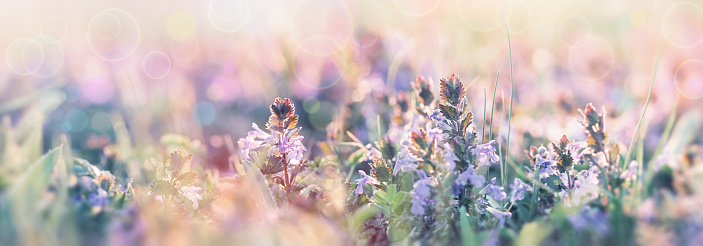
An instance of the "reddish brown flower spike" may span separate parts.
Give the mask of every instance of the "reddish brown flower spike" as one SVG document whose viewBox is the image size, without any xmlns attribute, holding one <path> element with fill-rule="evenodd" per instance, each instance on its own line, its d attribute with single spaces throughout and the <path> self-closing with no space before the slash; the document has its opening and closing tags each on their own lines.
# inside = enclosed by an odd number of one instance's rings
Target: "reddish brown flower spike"
<svg viewBox="0 0 703 246">
<path fill-rule="evenodd" d="M 432 85 L 422 76 L 417 76 L 415 83 L 413 83 L 413 89 L 414 89 L 417 96 L 419 102 L 424 105 L 428 106 L 432 103 L 434 99 L 434 95 L 432 92 Z"/>
<path fill-rule="evenodd" d="M 465 93 L 462 82 L 458 76 L 453 74 L 449 77 L 440 79 L 440 98 L 443 103 L 449 104 L 453 106 L 458 106 L 463 98 Z"/>
<path fill-rule="evenodd" d="M 293 128 L 297 125 L 298 117 L 295 113 L 295 107 L 288 98 L 276 98 L 274 102 L 270 107 L 271 115 L 267 124 L 270 130 L 282 131 Z"/>
</svg>

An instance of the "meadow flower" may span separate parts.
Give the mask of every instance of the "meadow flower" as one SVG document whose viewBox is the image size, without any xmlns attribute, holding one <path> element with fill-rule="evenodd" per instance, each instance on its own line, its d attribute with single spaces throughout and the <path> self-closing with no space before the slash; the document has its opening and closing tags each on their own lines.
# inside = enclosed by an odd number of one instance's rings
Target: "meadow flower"
<svg viewBox="0 0 703 246">
<path fill-rule="evenodd" d="M 500 186 L 494 185 L 497 177 L 493 177 L 489 183 L 489 184 L 484 187 L 480 192 L 480 194 L 487 194 L 495 199 L 499 201 L 504 199 L 508 196 L 507 195 L 503 190 L 504 188 Z"/>
<path fill-rule="evenodd" d="M 303 153 L 307 150 L 302 143 L 303 136 L 297 136 L 293 137 L 287 136 L 282 137 L 280 143 L 276 145 L 276 146 L 281 154 L 287 154 L 287 156 L 290 160 L 299 161 L 303 159 Z M 285 135 L 290 135 L 289 133 Z"/>
<path fill-rule="evenodd" d="M 96 192 L 90 194 L 88 198 L 88 202 L 93 206 L 99 207 L 108 205 L 109 203 L 109 197 L 107 191 L 101 188 L 98 188 Z"/>
<path fill-rule="evenodd" d="M 453 150 L 449 144 L 445 143 L 443 147 L 443 155 L 446 162 L 445 167 L 449 170 L 453 170 L 456 166 L 457 162 L 461 161 L 460 160 L 455 154 Z"/>
<path fill-rule="evenodd" d="M 578 231 L 588 228 L 593 229 L 597 234 L 601 235 L 605 235 L 609 230 L 609 225 L 607 215 L 600 210 L 589 206 L 585 206 L 576 213 L 568 215 L 567 218 L 571 225 Z"/>
<path fill-rule="evenodd" d="M 382 159 L 382 153 L 377 149 L 370 144 L 368 144 L 365 146 L 367 150 L 366 161 L 377 159 Z"/>
<path fill-rule="evenodd" d="M 505 218 L 511 217 L 512 215 L 512 213 L 505 211 L 501 211 L 491 207 L 490 206 L 486 207 L 487 212 L 488 211 L 499 220 L 499 225 L 503 225 L 505 221 Z"/>
<path fill-rule="evenodd" d="M 500 159 L 498 155 L 494 152 L 496 151 L 493 145 L 495 142 L 495 140 L 492 140 L 485 144 L 482 144 L 478 145 L 470 151 L 478 157 L 479 165 L 480 166 L 486 165 L 490 165 L 492 163 L 498 162 Z"/>
<path fill-rule="evenodd" d="M 556 162 L 552 160 L 547 159 L 543 159 L 539 156 L 538 159 L 536 163 L 536 167 L 539 168 L 539 176 L 540 180 L 543 179 L 547 178 L 553 175 L 557 175 L 557 171 L 555 170 Z"/>
<path fill-rule="evenodd" d="M 423 170 L 418 170 L 417 173 L 419 178 L 413 185 L 413 189 L 410 193 L 412 196 L 411 205 L 411 212 L 416 215 L 423 215 L 425 212 L 425 208 L 428 204 L 428 200 L 431 195 L 431 187 L 436 186 L 432 179 L 429 178 Z"/>
<path fill-rule="evenodd" d="M 443 137 L 442 132 L 442 130 L 437 128 L 432 128 L 427 131 L 428 139 L 430 142 L 434 141 L 434 143 L 438 143 L 442 141 Z"/>
<path fill-rule="evenodd" d="M 202 200 L 202 196 L 198 193 L 201 189 L 200 187 L 188 186 L 184 186 L 180 188 L 184 196 L 192 202 L 192 206 L 194 210 L 198 208 L 199 205 L 198 200 Z"/>
<path fill-rule="evenodd" d="M 361 177 L 355 180 L 357 184 L 357 186 L 355 192 L 357 194 L 362 194 L 363 192 L 363 185 L 367 183 L 370 184 L 376 184 L 374 185 L 380 184 L 380 182 L 374 178 L 369 176 L 362 170 L 358 170 L 359 173 Z"/>
<path fill-rule="evenodd" d="M 249 158 L 249 152 L 259 147 L 266 141 L 270 141 L 271 135 L 261 130 L 256 123 L 252 123 L 252 127 L 254 130 L 248 132 L 247 137 L 243 138 L 240 138 L 238 142 L 242 151 L 244 154 L 244 158 L 247 159 Z"/>
<path fill-rule="evenodd" d="M 532 187 L 524 183 L 521 179 L 517 178 L 515 178 L 513 184 L 510 184 L 510 189 L 512 190 L 511 197 L 511 202 L 519 201 L 523 199 L 524 199 L 525 190 L 526 191 L 533 191 Z"/>
<path fill-rule="evenodd" d="M 457 176 L 456 183 L 463 185 L 465 185 L 469 183 L 475 186 L 483 185 L 485 182 L 485 178 L 483 175 L 477 174 L 473 168 L 468 168 L 467 170 L 461 173 Z"/>
<path fill-rule="evenodd" d="M 633 160 L 629 165 L 627 169 L 623 170 L 623 171 L 621 174 L 620 178 L 625 179 L 632 179 L 636 177 L 637 175 L 637 162 Z"/>
<path fill-rule="evenodd" d="M 582 161 L 580 152 L 578 151 L 587 147 L 589 145 L 584 141 L 581 141 L 577 142 L 572 142 L 567 144 L 566 150 L 568 150 L 569 151 L 574 162 L 575 163 L 579 163 Z"/>
<path fill-rule="evenodd" d="M 401 151 L 397 153 L 396 159 L 396 163 L 393 170 L 393 175 L 395 175 L 400 171 L 406 172 L 410 172 L 416 170 L 418 165 L 416 164 L 419 160 L 415 157 L 409 154 L 407 147 L 403 147 Z"/>
<path fill-rule="evenodd" d="M 430 119 L 437 121 L 442 121 L 444 118 L 440 110 L 439 109 L 435 109 L 430 116 Z"/>
<path fill-rule="evenodd" d="M 437 127 L 443 130 L 450 131 L 452 130 L 452 127 L 447 124 L 446 123 L 442 121 L 437 123 Z"/>
</svg>

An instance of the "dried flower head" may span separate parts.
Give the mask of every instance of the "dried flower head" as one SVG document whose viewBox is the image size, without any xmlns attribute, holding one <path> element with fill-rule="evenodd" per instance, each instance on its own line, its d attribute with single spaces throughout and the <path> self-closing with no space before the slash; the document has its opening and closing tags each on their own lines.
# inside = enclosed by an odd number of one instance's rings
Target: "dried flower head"
<svg viewBox="0 0 703 246">
<path fill-rule="evenodd" d="M 591 103 L 589 103 L 584 110 L 579 109 L 579 111 L 582 115 L 584 117 L 583 121 L 579 121 L 583 126 L 587 135 L 587 141 L 588 145 L 587 150 L 591 153 L 603 152 L 606 150 L 607 134 L 605 130 L 605 109 L 603 108 L 599 114 Z"/>
<path fill-rule="evenodd" d="M 417 76 L 416 80 L 415 81 L 412 85 L 417 97 L 418 102 L 423 105 L 425 106 L 429 106 L 433 103 L 434 99 L 434 95 L 432 91 L 432 84 L 425 79 L 425 77 L 421 76 Z"/>
<path fill-rule="evenodd" d="M 440 78 L 440 98 L 442 104 L 447 104 L 453 106 L 459 106 L 464 97 L 465 93 L 463 85 L 460 79 L 457 75 L 453 74 L 447 78 Z"/>
<path fill-rule="evenodd" d="M 288 98 L 282 99 L 280 97 L 275 99 L 273 104 L 270 107 L 271 115 L 267 123 L 268 128 L 273 131 L 284 132 L 285 130 L 292 129 L 296 126 L 298 121 L 298 117 L 295 113 L 295 107 Z"/>
</svg>

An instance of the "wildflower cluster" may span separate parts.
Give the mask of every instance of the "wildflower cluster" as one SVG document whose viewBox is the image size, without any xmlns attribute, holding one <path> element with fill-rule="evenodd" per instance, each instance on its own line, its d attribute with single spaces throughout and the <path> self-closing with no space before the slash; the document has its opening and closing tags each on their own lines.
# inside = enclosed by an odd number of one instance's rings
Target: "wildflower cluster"
<svg viewBox="0 0 703 246">
<path fill-rule="evenodd" d="M 306 166 L 303 160 L 303 153 L 308 149 L 301 143 L 304 137 L 299 134 L 301 128 L 296 126 L 298 122 L 298 115 L 295 114 L 295 107 L 288 98 L 282 99 L 277 97 L 274 102 L 270 107 L 271 114 L 266 125 L 269 132 L 262 131 L 255 123 L 251 124 L 254 129 L 247 134 L 247 137 L 239 140 L 239 144 L 244 154 L 245 160 L 260 165 L 259 169 L 263 175 L 273 175 L 273 181 L 282 189 L 288 192 L 295 190 L 299 190 L 303 187 L 295 185 L 295 180 L 298 174 L 305 169 Z M 251 151 L 260 151 L 260 156 L 255 157 L 250 154 Z M 255 160 L 255 158 L 261 158 L 261 160 Z"/>
<path fill-rule="evenodd" d="M 177 150 L 171 153 L 165 162 L 160 163 L 156 170 L 156 180 L 150 185 L 150 192 L 151 196 L 167 205 L 189 204 L 186 208 L 191 207 L 193 212 L 199 208 L 199 201 L 203 199 L 202 194 L 201 187 L 194 186 L 198 177 L 197 173 L 191 170 L 191 163 L 193 155 L 188 155 L 183 151 Z"/>
<path fill-rule="evenodd" d="M 82 159 L 75 159 L 73 166 L 73 172 L 77 179 L 77 184 L 74 188 L 74 195 L 73 200 L 84 205 L 89 209 L 90 213 L 95 214 L 103 211 L 107 209 L 124 209 L 128 203 L 133 192 L 130 181 L 125 187 L 116 182 L 116 177 L 109 171 L 101 170 L 87 161 Z"/>
</svg>

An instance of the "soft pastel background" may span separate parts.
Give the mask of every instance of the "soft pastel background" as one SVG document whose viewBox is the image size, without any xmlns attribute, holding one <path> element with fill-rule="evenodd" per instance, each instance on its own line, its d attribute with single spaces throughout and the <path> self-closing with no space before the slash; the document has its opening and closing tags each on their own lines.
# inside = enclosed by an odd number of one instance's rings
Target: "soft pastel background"
<svg viewBox="0 0 703 246">
<path fill-rule="evenodd" d="M 0 60 L 0 111 L 15 125 L 27 107 L 43 104 L 53 110 L 44 110 L 44 149 L 56 145 L 59 134 L 67 134 L 75 149 L 98 149 L 114 141 L 113 125 L 115 117 L 123 117 L 136 145 L 147 146 L 165 133 L 178 133 L 201 141 L 212 150 L 224 146 L 225 136 L 242 137 L 252 121 L 263 125 L 268 113 L 266 107 L 275 97 L 292 97 L 298 107 L 308 146 L 325 139 L 327 126 L 347 103 L 359 101 L 375 93 L 408 89 L 415 76 L 422 75 L 435 81 L 454 72 L 470 85 L 469 96 L 475 115 L 483 116 L 484 88 L 490 101 L 496 75 L 499 71 L 497 113 L 504 98 L 509 96 L 509 59 L 506 27 L 510 30 L 514 67 L 515 91 L 514 126 L 515 154 L 520 155 L 523 133 L 555 141 L 564 133 L 577 137 L 583 134 L 575 120 L 577 108 L 589 102 L 604 106 L 612 118 L 608 123 L 614 138 L 620 141 L 630 139 L 647 95 L 659 44 L 663 49 L 652 98 L 645 122 L 650 132 L 660 132 L 676 101 L 680 112 L 701 108 L 703 93 L 703 1 L 571 1 L 379 0 L 224 1 L 65 1 L 9 0 L 0 2 L 0 45 L 4 59 Z M 644 143 L 647 149 L 655 148 L 659 138 L 654 134 Z"/>
<path fill-rule="evenodd" d="M 501 160 L 529 166 L 523 150 L 557 141 L 564 134 L 575 140 L 586 140 L 578 111 L 590 102 L 606 111 L 606 126 L 610 143 L 618 143 L 647 169 L 646 185 L 662 185 L 650 180 L 662 158 L 676 171 L 676 197 L 637 197 L 622 201 L 645 208 L 638 219 L 661 213 L 690 223 L 666 224 L 668 231 L 641 222 L 637 236 L 615 238 L 643 244 L 666 245 L 654 239 L 668 239 L 677 232 L 696 243 L 703 233 L 701 166 L 679 169 L 674 163 L 701 163 L 703 100 L 703 0 L 680 1 L 668 0 L 345 0 L 1 0 L 0 9 L 0 217 L 1 244 L 134 245 L 137 241 L 147 245 L 224 244 L 222 240 L 255 245 L 279 244 L 282 237 L 292 245 L 328 245 L 332 242 L 348 242 L 368 220 L 353 221 L 360 212 L 367 219 L 378 212 L 361 207 L 351 185 L 363 152 L 384 131 L 392 141 L 416 129 L 399 123 L 410 99 L 411 83 L 419 74 L 431 80 L 436 94 L 440 79 L 456 74 L 462 78 L 478 134 L 495 133 Z M 262 177 L 263 191 L 244 190 L 251 174 L 233 167 L 243 155 L 235 145 L 256 124 L 263 127 L 270 114 L 268 107 L 276 97 L 290 97 L 300 118 L 306 160 L 317 165 L 297 181 L 318 185 L 326 196 L 324 214 L 298 209 L 312 206 L 305 200 L 290 200 L 296 205 L 270 210 L 261 203 L 271 191 Z M 197 216 L 175 216 L 151 195 L 159 165 L 177 147 L 194 154 L 193 167 L 205 201 L 220 196 L 215 205 L 202 204 Z M 99 206 L 81 200 L 81 185 L 74 172 L 99 172 L 98 167 L 122 185 L 110 193 L 129 194 L 130 204 Z M 325 164 L 315 158 L 332 152 L 326 140 L 339 137 L 340 146 L 352 149 Z M 549 232 L 533 222 L 530 230 L 503 230 L 543 239 Z M 632 138 L 646 104 L 642 122 L 643 142 Z M 556 239 L 596 244 L 579 235 Z M 624 212 L 634 221 L 637 206 L 625 206 Z"/>
</svg>

